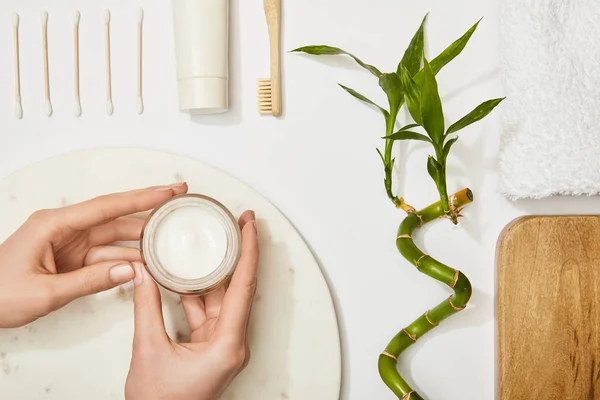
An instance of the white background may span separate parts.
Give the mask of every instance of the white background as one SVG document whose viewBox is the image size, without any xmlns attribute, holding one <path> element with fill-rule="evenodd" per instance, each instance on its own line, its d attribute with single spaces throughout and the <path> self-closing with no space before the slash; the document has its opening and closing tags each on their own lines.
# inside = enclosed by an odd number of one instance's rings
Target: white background
<svg viewBox="0 0 600 400">
<path fill-rule="evenodd" d="M 4 1 L 0 5 L 0 176 L 5 176 L 29 163 L 76 149 L 115 146 L 145 147 L 183 154 L 218 167 L 251 185 L 274 203 L 297 227 L 316 255 L 326 275 L 336 301 L 342 333 L 344 364 L 343 399 L 394 399 L 377 374 L 377 357 L 394 333 L 449 295 L 448 289 L 422 275 L 401 258 L 394 246 L 395 232 L 403 215 L 392 207 L 384 194 L 382 167 L 374 148 L 382 145 L 383 118 L 335 86 L 340 81 L 384 104 L 384 97 L 373 77 L 346 59 L 285 54 L 285 115 L 281 120 L 257 115 L 255 79 L 268 77 L 268 43 L 261 1 L 232 0 L 231 77 L 231 111 L 225 115 L 193 118 L 178 112 L 173 36 L 170 1 L 144 0 L 135 3 L 110 0 L 100 2 L 31 0 L 26 2 Z M 448 264 L 461 268 L 471 279 L 475 290 L 470 309 L 441 325 L 402 357 L 401 371 L 427 399 L 493 399 L 495 386 L 494 261 L 496 240 L 503 227 L 516 216 L 531 213 L 593 213 L 597 199 L 564 199 L 511 203 L 497 194 L 497 157 L 501 131 L 500 108 L 491 117 L 463 131 L 450 159 L 450 190 L 472 187 L 477 201 L 467 209 L 459 228 L 445 221 L 431 227 L 422 242 L 427 251 Z M 425 13 L 431 12 L 426 32 L 427 54 L 430 59 L 480 18 L 485 17 L 463 55 L 439 73 L 439 82 L 447 119 L 452 123 L 482 101 L 503 95 L 497 48 L 498 11 L 494 0 L 421 1 L 377 0 L 306 0 L 285 2 L 283 47 L 286 51 L 306 44 L 328 44 L 344 48 L 385 71 L 393 70 Z M 436 200 L 436 192 L 425 170 L 428 147 L 418 144 L 404 149 L 397 155 L 402 193 L 412 205 L 422 207 Z M 73 117 L 72 53 L 72 10 L 81 10 L 81 89 L 83 117 Z M 13 10 L 21 14 L 21 68 L 24 120 L 15 120 L 11 17 Z M 112 9 L 113 99 L 116 113 L 111 117 L 105 114 L 103 8 Z M 45 5 L 50 15 L 49 28 L 51 91 L 55 114 L 49 119 L 44 114 L 40 11 Z M 144 115 L 136 115 L 136 7 L 145 7 L 144 44 Z"/>
</svg>

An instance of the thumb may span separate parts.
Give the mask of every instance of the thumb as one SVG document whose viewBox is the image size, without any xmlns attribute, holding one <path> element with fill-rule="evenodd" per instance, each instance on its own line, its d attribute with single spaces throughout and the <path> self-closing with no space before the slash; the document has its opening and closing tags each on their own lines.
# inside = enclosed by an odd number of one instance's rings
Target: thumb
<svg viewBox="0 0 600 400">
<path fill-rule="evenodd" d="M 161 296 L 158 287 L 143 265 L 139 262 L 134 262 L 135 275 L 134 284 L 134 319 L 135 326 L 134 341 L 134 345 L 148 345 L 152 346 L 163 343 L 168 342 L 169 338 L 164 325 L 162 310 Z"/>
<path fill-rule="evenodd" d="M 54 280 L 57 299 L 62 305 L 66 304 L 77 298 L 105 291 L 130 281 L 134 278 L 134 271 L 131 264 L 127 261 L 104 261 L 92 265 L 86 266 L 71 272 L 56 275 Z"/>
</svg>

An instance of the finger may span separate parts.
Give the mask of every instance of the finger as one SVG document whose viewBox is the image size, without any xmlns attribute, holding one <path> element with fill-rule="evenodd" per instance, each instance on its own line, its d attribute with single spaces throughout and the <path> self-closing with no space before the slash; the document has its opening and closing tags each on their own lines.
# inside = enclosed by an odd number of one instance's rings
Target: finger
<svg viewBox="0 0 600 400">
<path fill-rule="evenodd" d="M 141 261 L 141 253 L 139 249 L 135 248 L 115 246 L 97 246 L 91 248 L 88 252 L 84 260 L 84 266 L 90 265 L 106 261 L 119 260 L 125 260 L 130 262 L 137 261 Z"/>
<path fill-rule="evenodd" d="M 251 307 L 256 289 L 257 281 L 259 253 L 258 244 L 258 233 L 256 221 L 252 220 L 245 224 L 242 233 L 242 255 L 225 296 L 221 310 L 218 329 L 224 334 L 231 334 L 239 338 L 244 344 L 248 320 L 250 315 Z"/>
<path fill-rule="evenodd" d="M 211 319 L 218 318 L 219 316 L 222 304 L 225 294 L 225 286 L 220 286 L 220 287 L 209 293 L 204 296 L 204 300 L 206 315 L 206 319 Z"/>
<path fill-rule="evenodd" d="M 154 187 L 120 193 L 111 194 L 98 197 L 76 204 L 59 209 L 61 216 L 61 221 L 73 230 L 83 230 L 107 223 L 121 217 L 152 209 L 159 205 L 173 196 L 187 192 L 188 187 L 186 183 L 176 184 L 177 185 Z"/>
<path fill-rule="evenodd" d="M 123 217 L 103 225 L 90 229 L 89 243 L 93 246 L 117 242 L 120 241 L 132 241 L 140 239 L 145 221 L 141 218 Z"/>
<path fill-rule="evenodd" d="M 53 283 L 53 291 L 59 306 L 66 304 L 77 298 L 98 293 L 102 291 L 108 290 L 132 280 L 135 274 L 131 264 L 127 261 L 123 260 L 111 261 L 106 261 L 83 267 L 74 271 L 51 276 Z"/>
<path fill-rule="evenodd" d="M 247 223 L 251 221 L 255 221 L 255 212 L 251 210 L 246 210 L 240 217 L 238 221 L 238 222 L 240 229 L 243 229 L 246 224 Z"/>
<path fill-rule="evenodd" d="M 134 290 L 134 324 L 135 328 L 134 339 L 134 345 L 141 346 L 153 346 L 159 344 L 167 343 L 169 340 L 164 324 L 162 309 L 161 297 L 158 287 L 141 263 L 133 263 L 135 269 Z"/>
<path fill-rule="evenodd" d="M 200 297 L 182 296 L 181 299 L 188 323 L 193 333 L 203 325 L 206 320 L 206 315 L 204 302 L 202 298 Z"/>
</svg>

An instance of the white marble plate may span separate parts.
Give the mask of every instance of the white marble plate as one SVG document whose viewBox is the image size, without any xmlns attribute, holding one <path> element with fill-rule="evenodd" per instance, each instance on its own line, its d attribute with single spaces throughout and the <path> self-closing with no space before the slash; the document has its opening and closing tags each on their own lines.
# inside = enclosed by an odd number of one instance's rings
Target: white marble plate
<svg viewBox="0 0 600 400">
<path fill-rule="evenodd" d="M 254 209 L 259 220 L 261 253 L 259 284 L 251 325 L 252 362 L 224 396 L 223 400 L 334 400 L 339 398 L 341 371 L 340 345 L 335 311 L 329 290 L 317 263 L 298 233 L 279 211 L 251 188 L 223 173 L 193 160 L 161 152 L 135 149 L 98 149 L 71 153 L 32 165 L 0 182 L 0 241 L 4 239 L 17 228 L 33 210 L 78 202 L 105 193 L 185 180 L 190 184 L 190 192 L 199 192 L 216 198 L 238 215 L 245 209 Z M 63 309 L 20 329 L 0 329 L 0 398 L 15 400 L 121 399 L 130 359 L 133 322 L 131 287 L 126 287 L 76 301 Z M 189 335 L 177 297 L 162 292 L 167 329 L 173 338 Z"/>
</svg>

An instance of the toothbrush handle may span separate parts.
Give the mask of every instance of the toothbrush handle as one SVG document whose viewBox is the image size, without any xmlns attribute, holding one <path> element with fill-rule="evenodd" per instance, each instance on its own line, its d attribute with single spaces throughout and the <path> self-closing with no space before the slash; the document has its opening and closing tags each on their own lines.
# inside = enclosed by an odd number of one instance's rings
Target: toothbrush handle
<svg viewBox="0 0 600 400">
<path fill-rule="evenodd" d="M 270 41 L 271 84 L 272 108 L 273 115 L 280 115 L 282 106 L 281 103 L 281 58 L 280 51 L 281 45 L 280 41 L 281 31 L 281 0 L 264 0 L 264 6 Z"/>
</svg>

